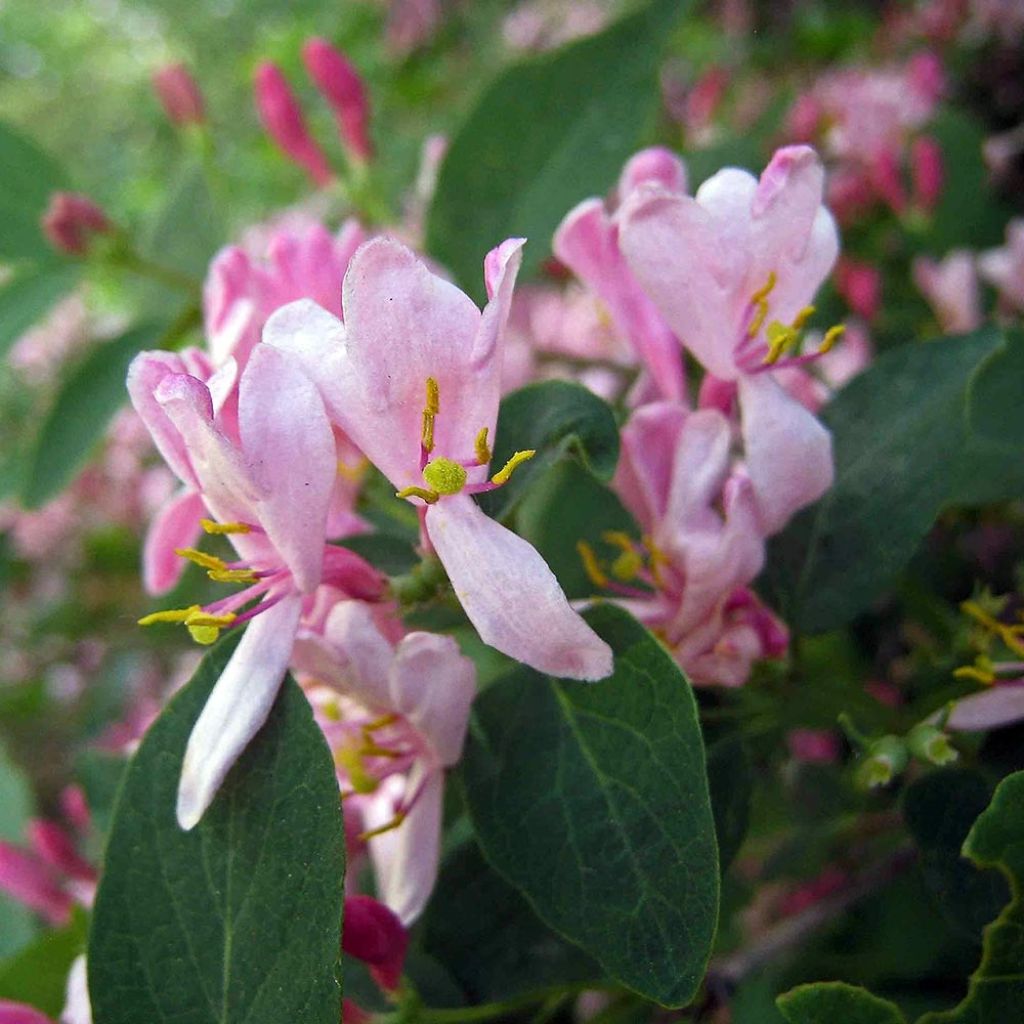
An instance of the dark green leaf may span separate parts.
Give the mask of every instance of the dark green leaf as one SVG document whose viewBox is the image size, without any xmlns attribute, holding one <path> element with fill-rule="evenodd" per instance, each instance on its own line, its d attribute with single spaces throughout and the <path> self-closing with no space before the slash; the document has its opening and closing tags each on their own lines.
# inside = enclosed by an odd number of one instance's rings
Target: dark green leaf
<svg viewBox="0 0 1024 1024">
<path fill-rule="evenodd" d="M 25 826 L 34 813 L 34 800 L 30 784 L 22 771 L 9 757 L 4 746 L 0 743 L 0 840 L 18 845 L 25 841 Z M 37 930 L 34 915 L 25 907 L 4 893 L 0 893 L 0 956 L 7 956 L 21 948 L 33 938 Z"/>
<path fill-rule="evenodd" d="M 100 835 L 105 837 L 110 827 L 116 798 L 125 774 L 127 762 L 122 756 L 91 749 L 84 752 L 76 761 L 76 776 L 84 789 L 93 827 Z"/>
<path fill-rule="evenodd" d="M 147 734 L 128 769 L 115 811 L 89 944 L 89 980 L 95 1024 L 124 1024 L 173 1019 L 180 1024 L 279 1024 L 283 1021 L 338 1024 L 341 992 L 336 978 L 343 896 L 344 832 L 332 758 L 299 688 L 287 679 L 266 723 L 235 766 L 200 825 L 187 834 L 178 828 L 174 808 L 183 751 L 191 728 L 232 650 L 224 643 L 207 656 L 191 683 L 173 700 Z"/>
<path fill-rule="evenodd" d="M 727 737 L 710 744 L 707 750 L 707 767 L 710 795 L 718 845 L 720 869 L 724 873 L 740 848 L 748 830 L 753 782 L 753 767 L 745 745 L 740 737 Z"/>
<path fill-rule="evenodd" d="M 563 381 L 545 381 L 526 386 L 505 397 L 500 406 L 491 468 L 497 472 L 517 450 L 536 450 L 537 454 L 514 471 L 509 481 L 497 490 L 481 496 L 480 504 L 493 518 L 502 518 L 508 515 L 530 486 L 557 462 L 570 456 L 576 458 L 590 473 L 607 482 L 614 473 L 619 451 L 619 435 L 613 412 L 607 404 L 581 385 Z"/>
<path fill-rule="evenodd" d="M 379 532 L 346 538 L 340 545 L 358 554 L 379 570 L 389 575 L 397 575 L 408 572 L 421 561 L 412 543 L 402 537 Z"/>
<path fill-rule="evenodd" d="M 0 289 L 0 356 L 1 358 L 19 337 L 48 313 L 58 300 L 73 288 L 78 279 L 80 269 L 78 265 L 70 262 L 48 262 L 22 271 Z"/>
<path fill-rule="evenodd" d="M 78 911 L 73 916 L 71 922 L 67 927 L 43 934 L 16 955 L 0 963 L 0 999 L 28 1004 L 56 1018 L 64 1006 L 68 973 L 73 961 L 85 951 L 88 920 L 84 912 Z"/>
<path fill-rule="evenodd" d="M 969 408 L 970 426 L 977 435 L 994 444 L 1004 446 L 1004 455 L 1011 455 L 1024 447 L 1024 357 L 1024 330 L 1008 331 L 1006 348 L 993 353 L 979 367 L 973 379 L 969 394 Z"/>
<path fill-rule="evenodd" d="M 620 608 L 604 605 L 587 612 L 587 621 L 610 644 L 617 657 L 613 676 L 594 684 L 555 680 L 522 668 L 492 686 L 477 700 L 462 775 L 478 842 L 489 862 L 524 895 L 542 920 L 595 957 L 609 974 L 644 996 L 673 1007 L 687 1003 L 704 973 L 717 918 L 718 866 L 703 747 L 692 694 L 677 664 L 653 637 Z"/>
<path fill-rule="evenodd" d="M 138 352 L 155 344 L 160 336 L 160 328 L 147 325 L 135 328 L 115 339 L 98 344 L 83 360 L 72 367 L 62 383 L 51 407 L 44 419 L 26 469 L 21 498 L 27 508 L 36 508 L 47 502 L 71 482 L 87 460 L 114 415 L 127 401 L 125 379 L 129 363 Z"/>
<path fill-rule="evenodd" d="M 963 853 L 981 868 L 998 868 L 1010 883 L 1012 898 L 997 919 L 985 928 L 981 963 L 971 978 L 966 998 L 952 1011 L 925 1015 L 918 1024 L 1007 1024 L 1020 1019 L 1024 1000 L 1024 905 L 1022 901 L 1024 882 L 1024 772 L 1018 772 L 1004 779 L 997 788 L 991 803 L 974 824 L 963 846 Z"/>
<path fill-rule="evenodd" d="M 40 219 L 46 208 L 52 191 L 68 187 L 63 171 L 49 155 L 28 138 L 0 121 L 0 165 L 3 169 L 3 186 L 0 190 L 0 223 L 4 224 L 0 237 L 0 259 L 46 259 L 52 255 L 52 249 L 40 230 Z"/>
<path fill-rule="evenodd" d="M 439 176 L 427 226 L 427 251 L 453 271 L 463 290 L 483 302 L 482 260 L 500 239 L 523 235 L 531 241 L 525 253 L 524 273 L 533 272 L 548 254 L 552 235 L 563 216 L 581 199 L 606 192 L 615 182 L 624 162 L 637 148 L 659 105 L 657 74 L 666 35 L 687 6 L 679 0 L 657 0 L 599 34 L 509 68 L 488 87 L 452 141 Z"/>
<path fill-rule="evenodd" d="M 839 982 L 820 982 L 801 986 L 777 998 L 776 1004 L 789 1024 L 905 1024 L 905 1018 L 896 1005 L 886 1000 L 878 998 L 862 988 Z"/>
</svg>

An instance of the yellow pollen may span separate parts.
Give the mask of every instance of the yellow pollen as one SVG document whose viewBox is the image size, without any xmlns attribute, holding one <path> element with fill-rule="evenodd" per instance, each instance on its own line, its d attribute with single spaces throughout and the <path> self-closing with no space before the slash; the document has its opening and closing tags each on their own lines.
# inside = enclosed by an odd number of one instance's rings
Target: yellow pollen
<svg viewBox="0 0 1024 1024">
<path fill-rule="evenodd" d="M 364 734 L 371 733 L 376 730 L 392 724 L 398 720 L 398 715 L 394 713 L 387 713 L 363 727 Z"/>
<path fill-rule="evenodd" d="M 137 624 L 141 626 L 147 626 L 159 623 L 185 623 L 190 615 L 201 612 L 200 605 L 195 605 L 182 609 L 168 609 L 151 613 L 139 619 Z"/>
<path fill-rule="evenodd" d="M 416 486 L 409 486 L 396 492 L 396 497 L 406 499 L 412 497 L 417 497 L 429 504 L 435 503 L 438 499 L 440 495 L 437 491 L 431 490 Z"/>
<path fill-rule="evenodd" d="M 578 540 L 576 547 L 586 573 L 591 582 L 599 588 L 605 588 L 609 581 L 602 569 L 594 551 L 590 544 L 584 540 Z"/>
<path fill-rule="evenodd" d="M 232 583 L 256 583 L 259 577 L 255 571 L 251 569 L 239 568 L 226 568 L 222 569 L 210 570 L 207 575 L 213 582 Z"/>
<path fill-rule="evenodd" d="M 215 571 L 224 571 L 227 567 L 222 559 L 198 550 L 194 548 L 176 548 L 175 554 L 205 569 Z"/>
<path fill-rule="evenodd" d="M 475 443 L 475 452 L 478 465 L 485 465 L 491 461 L 492 453 L 488 443 L 488 427 L 483 427 L 476 436 Z"/>
<path fill-rule="evenodd" d="M 247 524 L 239 522 L 219 523 L 207 518 L 203 518 L 199 521 L 202 528 L 207 534 L 214 535 L 245 534 L 251 532 L 251 527 Z"/>
<path fill-rule="evenodd" d="M 359 752 L 363 756 L 373 756 L 382 757 L 390 759 L 396 759 L 401 757 L 402 753 L 381 746 L 370 740 L 361 747 Z"/>
<path fill-rule="evenodd" d="M 635 578 L 643 568 L 644 560 L 637 550 L 632 538 L 622 531 L 607 531 L 602 534 L 602 539 L 608 544 L 619 548 L 621 553 L 617 556 L 611 567 L 612 574 L 621 581 L 626 582 Z"/>
<path fill-rule="evenodd" d="M 210 645 L 216 641 L 222 628 L 231 625 L 237 617 L 231 612 L 220 615 L 207 614 L 199 605 L 193 605 L 183 609 L 170 609 L 152 613 L 138 620 L 139 625 L 146 626 L 158 623 L 183 623 L 195 641 L 203 645 Z"/>
<path fill-rule="evenodd" d="M 533 458 L 536 454 L 536 450 L 526 450 L 515 452 L 502 468 L 491 477 L 491 482 L 498 485 L 502 485 L 507 482 L 516 468 L 523 463 Z"/>
<path fill-rule="evenodd" d="M 358 838 L 362 841 L 384 834 L 397 828 L 404 822 L 406 815 L 404 812 L 398 812 L 390 822 L 376 828 L 361 833 Z"/>
<path fill-rule="evenodd" d="M 773 270 L 769 274 L 765 284 L 751 295 L 750 302 L 755 308 L 755 314 L 748 328 L 748 336 L 752 338 L 758 334 L 768 314 L 768 305 L 767 298 L 774 288 L 777 280 L 776 274 Z"/>
<path fill-rule="evenodd" d="M 998 621 L 975 601 L 969 600 L 961 603 L 961 609 L 984 628 L 1000 638 L 1005 646 L 1017 654 L 1024 655 L 1024 641 L 1021 637 L 1024 632 L 1024 625 L 1011 626 Z"/>
<path fill-rule="evenodd" d="M 368 794 L 375 792 L 379 785 L 379 781 L 370 776 L 366 770 L 363 762 L 361 749 L 346 745 L 337 750 L 335 754 L 336 763 L 345 770 L 355 793 Z"/>
<path fill-rule="evenodd" d="M 465 468 L 458 463 L 445 457 L 440 456 L 427 464 L 422 471 L 424 479 L 431 489 L 440 495 L 451 495 L 459 493 L 466 484 L 467 476 Z"/>
<path fill-rule="evenodd" d="M 330 721 L 336 722 L 341 720 L 341 709 L 339 703 L 335 700 L 331 700 L 320 706 L 321 714 Z"/>
<path fill-rule="evenodd" d="M 808 321 L 816 311 L 814 305 L 807 305 L 801 310 L 794 319 L 791 325 L 791 329 L 798 332 L 802 330 Z"/>
<path fill-rule="evenodd" d="M 827 354 L 845 334 L 846 328 L 844 324 L 839 324 L 831 327 L 827 330 L 818 349 L 819 354 Z"/>
<path fill-rule="evenodd" d="M 990 659 L 981 654 L 975 661 L 974 665 L 957 668 L 953 673 L 954 677 L 960 679 L 968 679 L 987 686 L 995 684 L 996 678 L 993 664 Z"/>
<path fill-rule="evenodd" d="M 642 542 L 648 553 L 651 573 L 655 583 L 660 588 L 664 588 L 664 579 L 661 571 L 661 567 L 668 564 L 670 560 L 660 549 L 656 544 L 652 536 L 648 534 L 642 538 Z"/>
<path fill-rule="evenodd" d="M 429 376 L 426 380 L 426 403 L 423 411 L 422 430 L 422 445 L 426 452 L 431 453 L 434 447 L 434 421 L 439 412 L 439 389 L 436 379 Z"/>
</svg>

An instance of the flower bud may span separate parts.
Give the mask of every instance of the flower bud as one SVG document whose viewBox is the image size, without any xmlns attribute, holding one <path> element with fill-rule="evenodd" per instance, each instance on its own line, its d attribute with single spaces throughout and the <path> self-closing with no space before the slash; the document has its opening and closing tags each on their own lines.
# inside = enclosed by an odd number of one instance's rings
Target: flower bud
<svg viewBox="0 0 1024 1024">
<path fill-rule="evenodd" d="M 864 789 L 873 789 L 887 785 L 904 770 L 909 760 L 909 753 L 902 739 L 890 734 L 872 742 L 866 751 L 863 758 L 857 766 L 855 774 L 855 782 L 858 787 Z"/>
<path fill-rule="evenodd" d="M 882 280 L 879 271 L 873 266 L 844 256 L 840 258 L 836 268 L 836 288 L 854 313 L 870 322 L 877 315 L 880 305 Z"/>
<path fill-rule="evenodd" d="M 81 194 L 68 192 L 54 192 L 48 206 L 40 221 L 43 232 L 54 247 L 63 252 L 78 256 L 86 254 L 90 247 L 92 236 L 112 232 L 112 226 L 102 209 L 89 198 Z"/>
<path fill-rule="evenodd" d="M 397 916 L 385 905 L 370 897 L 357 895 L 345 898 L 342 948 L 344 953 L 368 963 L 371 975 L 383 989 L 394 992 L 399 986 L 408 944 L 408 933 Z"/>
<path fill-rule="evenodd" d="M 201 124 L 205 121 L 205 108 L 203 98 L 197 83 L 187 67 L 181 63 L 175 63 L 159 69 L 153 74 L 152 80 L 157 96 L 169 119 L 176 125 Z"/>
<path fill-rule="evenodd" d="M 917 758 L 938 766 L 942 766 L 953 763 L 959 759 L 958 751 L 950 744 L 948 736 L 935 726 L 926 722 L 922 722 L 915 726 L 906 737 L 906 744 L 912 754 Z"/>
<path fill-rule="evenodd" d="M 902 178 L 898 153 L 889 147 L 876 153 L 869 166 L 869 176 L 872 186 L 883 201 L 887 203 L 896 214 L 902 214 L 906 208 L 907 200 Z"/>
<path fill-rule="evenodd" d="M 327 185 L 332 179 L 332 174 L 325 156 L 310 135 L 297 100 L 280 69 L 270 62 L 265 62 L 258 67 L 255 77 L 255 97 L 260 117 L 267 132 L 284 154 L 306 170 L 313 182 L 319 186 Z"/>
<path fill-rule="evenodd" d="M 366 89 L 357 71 L 345 56 L 321 38 L 311 38 L 303 48 L 303 58 L 307 71 L 317 88 L 334 110 L 343 143 L 358 160 L 365 162 L 372 158 L 373 149 L 369 134 L 370 112 Z"/>
<path fill-rule="evenodd" d="M 941 149 L 937 141 L 929 137 L 922 137 L 914 140 L 910 154 L 911 169 L 916 205 L 927 212 L 934 210 L 941 195 L 944 181 L 944 167 Z"/>
</svg>

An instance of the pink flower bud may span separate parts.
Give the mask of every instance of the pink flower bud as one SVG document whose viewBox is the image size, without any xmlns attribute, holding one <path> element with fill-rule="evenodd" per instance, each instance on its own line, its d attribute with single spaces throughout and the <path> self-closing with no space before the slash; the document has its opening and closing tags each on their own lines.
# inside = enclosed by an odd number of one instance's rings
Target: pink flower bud
<svg viewBox="0 0 1024 1024">
<path fill-rule="evenodd" d="M 72 255 L 83 255 L 88 251 L 92 235 L 107 233 L 112 230 L 112 226 L 102 209 L 89 198 L 81 194 L 66 192 L 57 192 L 52 194 L 48 207 L 41 219 L 41 229 L 53 246 L 59 250 Z"/>
<path fill-rule="evenodd" d="M 936 102 L 941 96 L 945 88 L 945 76 L 941 61 L 935 54 L 929 51 L 923 51 L 916 54 L 908 60 L 907 69 L 908 79 L 911 86 L 921 97 L 931 102 Z"/>
<path fill-rule="evenodd" d="M 49 821 L 34 819 L 27 825 L 27 832 L 30 844 L 42 861 L 63 874 L 86 881 L 95 881 L 97 876 L 94 868 L 78 854 L 69 838 L 59 825 Z"/>
<path fill-rule="evenodd" d="M 270 62 L 264 62 L 258 67 L 255 77 L 255 94 L 258 110 L 265 129 L 273 140 L 286 156 L 305 169 L 314 183 L 319 186 L 326 186 L 333 177 L 326 158 L 309 133 L 300 107 L 282 72 Z"/>
<path fill-rule="evenodd" d="M 871 265 L 854 260 L 848 257 L 842 257 L 837 264 L 835 280 L 837 290 L 853 312 L 869 322 L 877 315 L 880 304 L 882 280 L 878 270 Z"/>
<path fill-rule="evenodd" d="M 839 738 L 834 731 L 817 729 L 793 729 L 786 735 L 787 742 L 791 755 L 795 760 L 807 763 L 833 763 L 838 760 L 840 752 Z"/>
<path fill-rule="evenodd" d="M 91 817 L 84 791 L 81 786 L 76 784 L 67 786 L 60 793 L 60 806 L 66 820 L 79 832 L 85 832 L 90 828 Z"/>
<path fill-rule="evenodd" d="M 303 48 L 303 59 L 308 73 L 318 89 L 334 110 L 342 140 L 351 153 L 362 162 L 372 158 L 373 149 L 369 134 L 370 110 L 365 86 L 357 71 L 345 56 L 321 38 L 311 38 Z"/>
<path fill-rule="evenodd" d="M 374 978 L 383 989 L 394 992 L 399 986 L 408 944 L 408 933 L 397 916 L 385 905 L 370 897 L 358 895 L 345 898 L 342 948 L 343 952 L 367 963 Z"/>
<path fill-rule="evenodd" d="M 877 151 L 869 167 L 869 176 L 873 187 L 882 200 L 887 203 L 895 213 L 900 214 L 906 209 L 907 199 L 902 177 L 898 154 L 891 147 Z"/>
<path fill-rule="evenodd" d="M 809 142 L 813 140 L 816 134 L 823 115 L 822 109 L 818 99 L 807 92 L 797 97 L 786 118 L 787 135 L 794 142 Z"/>
<path fill-rule="evenodd" d="M 159 100 L 170 120 L 177 125 L 200 124 L 205 121 L 205 110 L 203 98 L 197 83 L 186 66 L 180 62 L 158 69 L 152 76 L 153 85 Z"/>
<path fill-rule="evenodd" d="M 912 145 L 910 154 L 911 168 L 916 203 L 922 209 L 929 212 L 934 210 L 941 195 L 944 176 L 944 168 L 941 148 L 935 139 L 926 136 L 915 139 Z"/>
<path fill-rule="evenodd" d="M 342 1015 L 341 1020 L 342 1024 L 369 1024 L 372 1018 L 370 1014 L 351 999 L 345 998 L 342 1004 Z"/>
</svg>

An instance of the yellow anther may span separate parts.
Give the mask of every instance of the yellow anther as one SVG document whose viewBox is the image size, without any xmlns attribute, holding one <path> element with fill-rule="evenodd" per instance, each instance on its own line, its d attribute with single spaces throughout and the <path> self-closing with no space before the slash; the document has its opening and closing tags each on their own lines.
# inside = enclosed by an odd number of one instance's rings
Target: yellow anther
<svg viewBox="0 0 1024 1024">
<path fill-rule="evenodd" d="M 609 581 L 602 569 L 594 551 L 590 544 L 584 540 L 578 540 L 576 547 L 586 573 L 591 582 L 600 589 L 606 587 Z"/>
<path fill-rule="evenodd" d="M 602 539 L 607 543 L 620 549 L 620 553 L 611 565 L 611 573 L 618 579 L 624 582 L 634 579 L 643 568 L 644 560 L 632 539 L 624 531 L 607 531 L 602 534 Z"/>
<path fill-rule="evenodd" d="M 252 528 L 247 524 L 239 522 L 219 523 L 213 520 L 203 517 L 200 521 L 201 528 L 208 534 L 214 535 L 245 534 L 250 533 Z"/>
<path fill-rule="evenodd" d="M 371 722 L 364 726 L 362 730 L 364 734 L 371 733 L 376 730 L 395 723 L 398 719 L 398 715 L 394 713 L 388 713 Z"/>
<path fill-rule="evenodd" d="M 827 354 L 845 334 L 846 328 L 845 324 L 839 324 L 833 326 L 827 330 L 818 349 L 819 354 Z"/>
<path fill-rule="evenodd" d="M 349 482 L 357 484 L 361 482 L 369 465 L 368 461 L 365 457 L 361 457 L 354 465 L 350 465 L 340 459 L 337 463 L 337 473 L 339 477 Z"/>
<path fill-rule="evenodd" d="M 777 277 L 773 270 L 768 276 L 766 284 L 752 294 L 750 301 L 755 308 L 755 314 L 748 328 L 748 336 L 752 338 L 758 334 L 767 316 L 769 308 L 767 298 L 776 285 Z"/>
<path fill-rule="evenodd" d="M 212 615 L 198 609 L 185 620 L 185 625 L 194 641 L 204 646 L 212 644 L 218 639 L 221 629 L 232 624 L 237 616 L 233 613 L 225 613 L 221 615 Z"/>
<path fill-rule="evenodd" d="M 422 432 L 422 446 L 428 453 L 432 452 L 434 445 L 434 424 L 435 418 L 439 412 L 439 389 L 436 379 L 429 376 L 426 380 L 426 403 L 423 411 Z"/>
<path fill-rule="evenodd" d="M 491 482 L 498 485 L 506 483 L 516 468 L 523 463 L 533 458 L 536 454 L 536 450 L 516 451 L 512 456 L 500 470 L 491 477 Z"/>
<path fill-rule="evenodd" d="M 194 548 L 179 548 L 175 550 L 175 554 L 203 568 L 214 571 L 220 571 L 228 569 L 225 563 L 222 559 L 198 550 Z"/>
<path fill-rule="evenodd" d="M 320 711 L 322 715 L 330 721 L 335 722 L 340 721 L 342 716 L 340 706 L 337 700 L 331 699 L 320 706 Z"/>
<path fill-rule="evenodd" d="M 433 491 L 440 495 L 451 495 L 459 493 L 466 484 L 467 475 L 466 469 L 458 463 L 443 456 L 439 456 L 427 464 L 422 471 L 424 479 Z"/>
<path fill-rule="evenodd" d="M 405 812 L 398 812 L 390 822 L 378 827 L 364 832 L 359 835 L 359 840 L 364 842 L 371 838 L 381 835 L 400 827 L 406 817 Z"/>
<path fill-rule="evenodd" d="M 796 331 L 778 321 L 773 321 L 768 327 L 766 332 L 769 349 L 763 360 L 764 364 L 774 364 L 792 346 L 798 341 L 798 335 Z"/>
<path fill-rule="evenodd" d="M 368 774 L 364 765 L 360 749 L 346 745 L 338 749 L 335 753 L 335 761 L 346 773 L 354 791 L 361 794 L 369 794 L 375 792 L 379 785 L 379 781 Z"/>
<path fill-rule="evenodd" d="M 976 601 L 968 600 L 961 604 L 961 609 L 984 628 L 1000 638 L 1005 646 L 1017 654 L 1024 655 L 1024 640 L 1022 636 L 1024 632 L 1024 625 L 1011 626 L 997 620 Z"/>
<path fill-rule="evenodd" d="M 183 609 L 170 609 L 151 613 L 138 620 L 138 625 L 145 626 L 161 623 L 185 623 L 191 615 L 201 612 L 200 605 L 194 605 Z"/>
<path fill-rule="evenodd" d="M 475 452 L 478 465 L 485 465 L 491 461 L 492 453 L 488 443 L 488 427 L 483 427 L 476 436 L 475 443 Z"/>
<path fill-rule="evenodd" d="M 809 319 L 812 317 L 816 310 L 813 305 L 809 305 L 802 308 L 791 323 L 791 329 L 797 332 L 801 331 L 804 327 Z"/>
<path fill-rule="evenodd" d="M 997 679 L 992 660 L 984 655 L 979 655 L 973 665 L 960 667 L 953 672 L 954 677 L 961 679 L 969 679 L 984 685 L 993 685 Z"/>
<path fill-rule="evenodd" d="M 405 499 L 413 497 L 418 497 L 428 504 L 432 504 L 436 502 L 440 496 L 439 492 L 416 486 L 411 486 L 402 489 L 396 492 L 396 497 Z"/>
<path fill-rule="evenodd" d="M 402 756 L 401 752 L 395 751 L 377 744 L 370 739 L 360 747 L 359 753 L 363 756 L 373 756 L 382 757 L 390 759 L 396 759 Z"/>
<path fill-rule="evenodd" d="M 655 583 L 660 588 L 664 587 L 664 579 L 661 570 L 661 566 L 669 564 L 670 560 L 660 549 L 656 544 L 652 536 L 648 534 L 643 536 L 642 542 L 648 553 L 651 573 Z"/>
<path fill-rule="evenodd" d="M 226 583 L 246 583 L 250 584 L 258 582 L 259 577 L 253 569 L 238 568 L 211 569 L 207 575 L 212 581 Z"/>
</svg>

